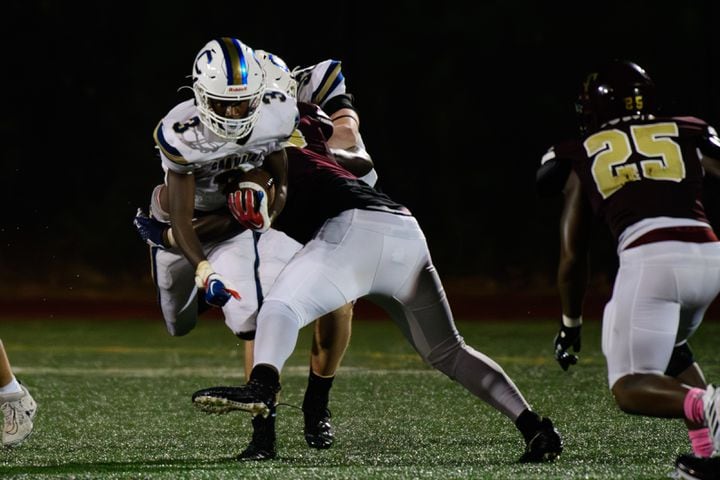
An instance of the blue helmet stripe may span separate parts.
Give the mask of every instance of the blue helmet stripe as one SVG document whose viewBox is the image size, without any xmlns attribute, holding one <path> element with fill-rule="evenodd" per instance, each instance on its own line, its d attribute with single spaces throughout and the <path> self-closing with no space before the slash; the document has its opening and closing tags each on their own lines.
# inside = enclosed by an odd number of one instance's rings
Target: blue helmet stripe
<svg viewBox="0 0 720 480">
<path fill-rule="evenodd" d="M 244 55 L 241 42 L 234 38 L 223 37 L 217 40 L 221 47 L 224 55 L 227 79 L 228 85 L 247 85 L 248 81 L 248 69 L 247 60 Z"/>
<path fill-rule="evenodd" d="M 241 43 L 237 39 L 233 39 L 233 44 L 236 46 L 239 58 L 239 66 L 240 70 L 241 80 L 240 80 L 242 85 L 248 85 L 248 67 L 247 60 L 244 55 Z"/>
</svg>

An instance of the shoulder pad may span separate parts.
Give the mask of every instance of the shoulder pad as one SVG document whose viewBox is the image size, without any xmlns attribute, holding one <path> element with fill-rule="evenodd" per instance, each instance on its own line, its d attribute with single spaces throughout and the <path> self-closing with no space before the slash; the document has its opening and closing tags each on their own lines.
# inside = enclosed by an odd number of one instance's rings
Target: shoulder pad
<svg viewBox="0 0 720 480">
<path fill-rule="evenodd" d="M 720 160 L 720 138 L 715 128 L 700 118 L 689 116 L 683 117 L 672 117 L 672 120 L 676 121 L 683 130 L 693 132 L 699 136 L 698 143 L 698 148 L 703 155 Z"/>
<path fill-rule="evenodd" d="M 297 69 L 293 71 L 296 75 L 296 79 L 298 82 L 298 100 L 323 106 L 328 100 L 337 95 L 346 93 L 345 82 L 341 67 L 341 62 L 337 60 L 329 59 L 321 62 L 313 66 L 301 70 Z"/>
<path fill-rule="evenodd" d="M 551 196 L 561 193 L 570 174 L 572 169 L 572 161 L 568 158 L 558 157 L 555 146 L 553 146 L 542 157 L 541 164 L 536 173 L 536 189 L 539 195 L 544 197 Z"/>
</svg>

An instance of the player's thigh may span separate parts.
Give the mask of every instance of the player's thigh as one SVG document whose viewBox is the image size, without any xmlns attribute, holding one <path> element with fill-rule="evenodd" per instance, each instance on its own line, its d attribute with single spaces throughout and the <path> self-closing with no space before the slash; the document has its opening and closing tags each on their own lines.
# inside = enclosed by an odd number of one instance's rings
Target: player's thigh
<svg viewBox="0 0 720 480">
<path fill-rule="evenodd" d="M 301 325 L 306 325 L 319 317 L 337 309 L 350 302 L 367 294 L 372 284 L 382 247 L 382 235 L 369 235 L 352 227 L 351 214 L 328 220 L 315 238 L 306 244 L 292 259 L 281 273 L 265 299 L 279 301 L 287 305 L 300 317 Z"/>
<path fill-rule="evenodd" d="M 675 271 L 681 305 L 680 322 L 677 341 L 680 342 L 692 336 L 702 322 L 705 313 L 720 291 L 720 262 L 695 262 L 695 266 L 689 263 L 675 268 Z"/>
<path fill-rule="evenodd" d="M 267 294 L 281 272 L 294 256 L 302 247 L 302 245 L 284 233 L 273 229 L 271 229 L 261 235 L 256 235 L 257 241 L 257 251 L 259 259 L 257 265 L 259 278 L 263 296 Z"/>
<path fill-rule="evenodd" d="M 280 273 L 292 257 L 300 248 L 300 244 L 281 232 L 272 229 L 261 235 L 248 231 L 214 248 L 209 257 L 216 269 L 228 278 L 238 290 L 243 298 L 239 301 L 229 301 L 223 308 L 226 324 L 236 335 L 255 331 L 257 312 L 260 304 Z"/>
<path fill-rule="evenodd" d="M 222 308 L 227 326 L 236 334 L 255 331 L 255 317 L 258 307 L 258 284 L 255 271 L 256 254 L 255 241 L 251 231 L 246 231 L 232 238 L 212 245 L 208 252 L 208 259 L 213 266 L 214 270 L 223 276 L 239 292 L 241 300 L 232 299 Z"/>
<path fill-rule="evenodd" d="M 624 265 L 621 260 L 621 265 L 617 275 L 612 298 L 606 306 L 603 317 L 603 351 L 607 360 L 610 386 L 620 377 L 633 373 L 662 373 L 666 368 L 674 347 L 678 331 L 680 309 L 672 268 L 664 265 L 646 265 L 641 262 Z"/>
</svg>

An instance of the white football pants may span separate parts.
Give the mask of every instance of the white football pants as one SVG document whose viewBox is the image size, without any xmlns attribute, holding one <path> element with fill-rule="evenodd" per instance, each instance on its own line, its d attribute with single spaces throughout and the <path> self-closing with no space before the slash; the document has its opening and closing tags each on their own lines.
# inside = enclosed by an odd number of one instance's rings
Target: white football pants
<svg viewBox="0 0 720 480">
<path fill-rule="evenodd" d="M 668 365 L 674 346 L 688 339 L 696 330 L 702 321 L 703 315 L 720 290 L 720 242 L 706 243 L 692 243 L 673 241 L 666 241 L 642 245 L 620 252 L 619 259 L 620 263 L 611 298 L 604 310 L 602 332 L 602 348 L 607 360 L 609 384 L 611 388 L 618 379 L 628 374 L 639 373 L 663 374 Z"/>
<path fill-rule="evenodd" d="M 215 271 L 230 281 L 240 294 L 242 298 L 238 300 L 231 298 L 222 309 L 226 325 L 237 335 L 254 331 L 258 307 L 264 293 L 268 291 L 280 272 L 300 248 L 300 244 L 281 232 L 272 229 L 261 235 L 253 235 L 252 231 L 246 231 L 230 239 L 216 243 L 205 243 L 204 250 Z M 168 331 L 172 336 L 182 336 L 190 332 L 197 323 L 198 309 L 197 298 L 198 290 L 195 284 L 195 271 L 182 253 L 175 249 L 165 250 L 153 247 L 152 252 L 152 263 L 153 275 L 158 291 L 159 301 Z"/>
<path fill-rule="evenodd" d="M 430 256 L 423 232 L 414 217 L 367 210 L 349 210 L 327 221 L 313 239 L 295 255 L 271 288 L 258 315 L 255 349 L 255 364 L 270 364 L 280 371 L 295 347 L 300 329 L 320 317 L 358 298 L 368 296 L 388 312 L 411 344 L 424 360 L 506 415 L 514 421 L 528 405 L 516 387 L 498 364 L 488 357 L 466 345 L 456 329 L 448 301 Z"/>
</svg>

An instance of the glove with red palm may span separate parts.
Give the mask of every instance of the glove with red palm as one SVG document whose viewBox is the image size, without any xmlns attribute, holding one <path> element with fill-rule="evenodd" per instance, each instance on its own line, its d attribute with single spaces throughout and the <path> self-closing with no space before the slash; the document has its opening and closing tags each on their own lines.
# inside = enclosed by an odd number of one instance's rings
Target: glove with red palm
<svg viewBox="0 0 720 480">
<path fill-rule="evenodd" d="M 235 219 L 246 228 L 262 233 L 266 232 L 270 228 L 271 220 L 269 216 L 269 196 L 267 191 L 260 185 L 254 182 L 239 182 L 237 190 L 228 195 L 228 206 Z"/>
</svg>

